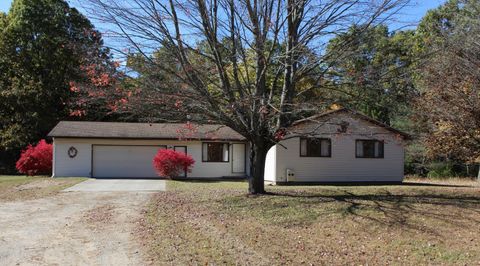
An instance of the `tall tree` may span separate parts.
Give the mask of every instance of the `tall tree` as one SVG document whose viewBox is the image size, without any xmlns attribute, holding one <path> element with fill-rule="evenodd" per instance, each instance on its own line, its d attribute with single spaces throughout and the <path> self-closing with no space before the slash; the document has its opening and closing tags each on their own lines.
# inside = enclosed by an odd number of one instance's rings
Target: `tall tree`
<svg viewBox="0 0 480 266">
<path fill-rule="evenodd" d="M 6 25 L 7 21 L 6 22 L 7 16 L 4 12 L 0 12 L 0 30 L 3 30 Z"/>
<path fill-rule="evenodd" d="M 450 1 L 436 10 L 431 10 L 419 26 L 418 46 L 424 48 L 421 52 L 429 55 L 420 68 L 420 84 L 423 89 L 423 93 L 417 104 L 419 112 L 428 123 L 425 143 L 430 156 L 436 158 L 444 158 L 470 162 L 480 162 L 480 45 L 478 41 L 480 34 L 480 5 L 478 1 L 464 0 L 460 1 Z"/>
<path fill-rule="evenodd" d="M 363 29 L 382 22 L 405 4 L 408 0 L 380 0 L 376 1 L 340 0 L 317 1 L 303 0 L 164 0 L 135 0 L 124 2 L 109 0 L 89 0 L 98 19 L 116 26 L 118 35 L 124 38 L 127 45 L 152 62 L 151 53 L 160 47 L 164 47 L 173 54 L 178 69 L 163 69 L 183 83 L 173 91 L 160 96 L 158 108 L 176 109 L 183 120 L 201 118 L 200 123 L 208 121 L 228 126 L 240 133 L 251 142 L 249 192 L 253 194 L 264 193 L 264 166 L 268 149 L 284 137 L 288 127 L 306 111 L 319 110 L 319 104 L 302 102 L 298 86 L 308 79 L 311 84 L 308 88 L 302 88 L 302 93 L 318 90 L 323 84 L 321 66 L 325 63 L 324 50 L 327 40 L 332 34 L 346 31 L 351 24 L 364 25 Z M 304 60 L 309 51 L 314 51 L 317 60 L 308 61 Z M 204 42 L 209 49 L 198 49 L 198 42 Z M 283 51 L 276 53 L 278 45 L 285 45 Z M 268 73 L 275 73 L 272 80 L 268 80 Z M 159 68 L 163 68 L 162 64 L 155 64 Z"/>
<path fill-rule="evenodd" d="M 428 55 L 435 53 L 436 49 L 439 49 L 445 41 L 445 37 L 453 31 L 455 27 L 456 21 L 460 16 L 464 16 L 468 9 L 462 8 L 463 4 L 472 1 L 458 0 L 449 0 L 437 8 L 428 11 L 426 15 L 421 20 L 416 30 L 415 35 L 416 42 L 415 45 L 415 56 L 418 57 L 424 58 L 428 61 Z"/>
<path fill-rule="evenodd" d="M 108 57 L 108 51 L 101 49 L 101 35 L 95 30 L 89 20 L 62 0 L 14 0 L 8 14 L 0 16 L 0 153 L 4 159 L 9 159 L 8 165 L 12 165 L 12 161 L 16 160 L 21 149 L 43 137 L 59 120 L 68 116 L 70 112 L 69 104 L 74 94 L 70 89 L 70 82 L 84 80 L 84 72 L 81 68 L 82 65 L 89 66 L 91 61 Z"/>
<path fill-rule="evenodd" d="M 171 105 L 165 106 L 168 108 L 159 108 L 159 99 L 168 94 L 173 95 L 182 91 L 177 88 L 188 86 L 183 80 L 175 77 L 171 72 L 178 72 L 178 65 L 172 52 L 163 45 L 153 53 L 150 58 L 146 58 L 140 53 L 127 54 L 127 67 L 132 74 L 123 84 L 123 89 L 129 92 L 127 111 L 133 115 L 132 118 L 141 121 L 155 122 L 168 121 L 178 121 L 185 117 L 185 112 L 178 112 L 177 108 L 171 110 Z M 273 47 L 272 54 L 268 63 L 273 66 L 268 69 L 266 75 L 266 82 L 269 86 L 282 87 L 282 80 L 278 78 L 280 66 L 282 63 L 280 59 L 286 48 L 285 44 L 278 44 L 277 47 Z M 302 81 L 296 84 L 299 94 L 298 100 L 306 103 L 316 101 L 316 105 L 321 102 L 320 97 L 312 90 L 305 92 L 303 90 L 308 90 L 314 81 L 305 77 Z M 248 47 L 245 50 L 245 62 L 236 70 L 244 76 L 249 75 L 246 79 L 254 80 L 254 62 L 255 51 Z M 199 71 L 209 71 L 216 68 L 210 61 L 197 53 L 188 54 L 193 64 L 198 64 L 204 66 Z M 194 44 L 193 48 L 203 54 L 208 54 L 212 52 L 209 47 L 207 41 L 204 41 Z M 317 59 L 314 53 L 306 48 L 306 52 L 300 60 L 307 64 L 311 64 Z M 232 47 L 232 44 L 228 38 L 224 38 L 221 42 L 226 47 Z M 226 72 L 230 77 L 235 74 L 234 70 L 231 66 L 227 66 Z M 198 118 L 194 120 L 208 120 L 208 118 L 202 117 L 200 113 L 190 113 L 189 116 L 196 115 Z M 228 58 L 228 50 L 223 48 L 221 52 L 223 58 Z M 170 101 L 177 102 L 176 96 L 172 96 Z M 268 45 L 272 45 L 272 40 L 267 40 Z M 273 70 L 277 70 L 276 74 Z"/>
<path fill-rule="evenodd" d="M 336 96 L 341 104 L 362 112 L 385 123 L 389 124 L 407 110 L 412 99 L 417 94 L 413 82 L 411 65 L 413 60 L 411 55 L 414 31 L 402 31 L 390 33 L 387 26 L 381 25 L 364 30 L 358 26 L 354 26 L 348 31 L 330 40 L 327 51 L 327 57 L 331 66 L 330 73 L 332 82 L 337 91 Z M 346 43 L 350 43 L 347 51 L 340 51 L 341 56 L 337 56 L 338 47 L 342 48 Z"/>
</svg>

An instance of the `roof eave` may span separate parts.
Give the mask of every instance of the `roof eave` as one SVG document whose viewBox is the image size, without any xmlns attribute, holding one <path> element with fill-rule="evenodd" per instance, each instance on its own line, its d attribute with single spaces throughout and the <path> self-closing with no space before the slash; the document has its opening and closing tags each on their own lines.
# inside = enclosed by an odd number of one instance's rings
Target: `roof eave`
<svg viewBox="0 0 480 266">
<path fill-rule="evenodd" d="M 46 137 L 57 138 L 82 139 L 110 139 L 137 140 L 167 140 L 188 141 L 241 141 L 246 142 L 247 140 L 246 139 L 232 138 L 220 138 L 216 139 L 206 138 L 184 138 L 186 139 L 178 138 L 170 138 L 148 137 L 131 137 L 109 136 L 76 136 L 54 135 L 50 135 L 50 134 Z"/>
</svg>

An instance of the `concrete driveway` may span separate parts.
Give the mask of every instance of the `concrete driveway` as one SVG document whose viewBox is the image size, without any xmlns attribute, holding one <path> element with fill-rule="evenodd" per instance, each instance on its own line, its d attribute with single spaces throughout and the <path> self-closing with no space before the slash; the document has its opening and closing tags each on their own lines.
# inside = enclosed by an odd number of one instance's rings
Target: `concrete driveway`
<svg viewBox="0 0 480 266">
<path fill-rule="evenodd" d="M 0 203 L 0 265 L 140 265 L 144 264 L 141 248 L 135 232 L 142 217 L 142 211 L 148 203 L 154 191 L 165 190 L 165 184 L 164 180 L 88 180 L 52 197 L 24 201 Z"/>
<path fill-rule="evenodd" d="M 166 184 L 164 180 L 150 179 L 90 179 L 85 181 L 64 190 L 64 192 L 71 192 L 75 191 L 84 192 L 92 191 L 101 192 L 121 191 L 125 192 L 154 191 L 165 191 Z"/>
</svg>

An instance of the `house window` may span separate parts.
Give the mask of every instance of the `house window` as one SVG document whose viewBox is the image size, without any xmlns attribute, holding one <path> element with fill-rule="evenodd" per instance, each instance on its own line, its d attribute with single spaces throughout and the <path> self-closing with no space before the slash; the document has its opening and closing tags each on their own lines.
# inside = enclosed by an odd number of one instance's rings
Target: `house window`
<svg viewBox="0 0 480 266">
<path fill-rule="evenodd" d="M 202 146 L 202 161 L 205 162 L 229 162 L 229 144 L 227 143 L 213 142 L 209 142 L 207 143 L 203 143 Z"/>
<path fill-rule="evenodd" d="M 384 158 L 384 145 L 383 141 L 375 140 L 356 140 L 356 157 L 359 158 Z"/>
<path fill-rule="evenodd" d="M 303 157 L 331 157 L 331 141 L 330 139 L 320 138 L 301 138 L 300 141 L 300 156 Z"/>
</svg>

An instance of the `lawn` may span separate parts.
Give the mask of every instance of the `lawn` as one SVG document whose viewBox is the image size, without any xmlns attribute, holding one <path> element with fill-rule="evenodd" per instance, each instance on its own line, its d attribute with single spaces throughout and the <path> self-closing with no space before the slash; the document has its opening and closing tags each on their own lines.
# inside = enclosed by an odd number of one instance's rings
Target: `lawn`
<svg viewBox="0 0 480 266">
<path fill-rule="evenodd" d="M 39 177 L 17 176 L 0 176 L 0 202 L 20 200 L 26 200 L 39 198 L 53 195 L 66 188 L 82 181 L 86 179 L 82 178 L 61 178 Z"/>
<path fill-rule="evenodd" d="M 148 251 L 149 259 L 155 264 L 223 264 L 280 265 L 379 264 L 409 265 L 418 264 L 456 264 L 467 265 L 480 263 L 480 187 L 474 182 L 457 181 L 442 183 L 427 182 L 388 186 L 300 186 L 266 187 L 272 195 L 262 196 L 246 196 L 247 183 L 241 182 L 191 182 L 169 181 L 166 192 L 158 193 L 147 208 L 139 235 Z"/>
</svg>

